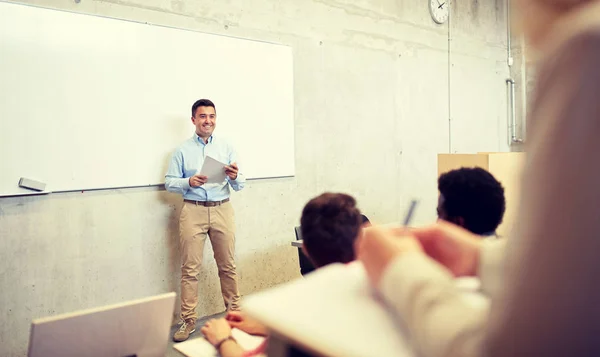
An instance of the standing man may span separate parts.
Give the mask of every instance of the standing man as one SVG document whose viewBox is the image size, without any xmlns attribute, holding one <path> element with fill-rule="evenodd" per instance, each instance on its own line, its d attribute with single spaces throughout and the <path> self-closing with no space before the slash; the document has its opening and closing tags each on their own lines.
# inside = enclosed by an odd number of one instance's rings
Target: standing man
<svg viewBox="0 0 600 357">
<path fill-rule="evenodd" d="M 239 310 L 240 295 L 238 290 L 236 268 L 234 259 L 235 243 L 235 224 L 233 207 L 230 202 L 230 185 L 236 192 L 244 188 L 246 178 L 238 171 L 236 151 L 223 138 L 212 135 L 216 125 L 216 109 L 214 103 L 207 99 L 200 99 L 193 104 L 191 120 L 196 129 L 194 135 L 175 150 L 168 169 L 165 186 L 168 191 L 182 194 L 184 201 L 180 216 L 180 247 L 182 262 L 181 291 L 181 316 L 183 323 L 172 339 L 177 342 L 184 341 L 194 332 L 197 315 L 196 309 L 198 302 L 198 276 L 201 264 L 206 237 L 210 239 L 218 269 L 222 294 L 227 310 Z M 223 167 L 227 177 L 222 183 L 207 183 L 208 177 L 201 175 L 199 171 L 207 155 L 228 165 Z"/>
</svg>

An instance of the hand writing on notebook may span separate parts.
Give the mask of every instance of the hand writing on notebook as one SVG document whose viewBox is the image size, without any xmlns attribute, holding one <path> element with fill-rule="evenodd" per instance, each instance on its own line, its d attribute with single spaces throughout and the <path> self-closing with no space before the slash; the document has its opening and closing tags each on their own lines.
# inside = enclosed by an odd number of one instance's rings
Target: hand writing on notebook
<svg viewBox="0 0 600 357">
<path fill-rule="evenodd" d="M 232 328 L 236 328 L 245 332 L 251 335 L 266 336 L 268 335 L 268 331 L 263 325 L 239 311 L 230 311 L 225 318 L 229 324 Z"/>
<path fill-rule="evenodd" d="M 409 231 L 404 229 L 391 228 L 387 227 L 371 227 L 363 229 L 363 235 L 356 240 L 355 247 L 355 251 L 358 258 L 363 264 L 371 282 L 377 287 L 385 270 L 390 263 L 396 258 L 405 253 L 414 252 L 423 254 L 423 249 L 420 244 L 414 237 L 409 235 Z"/>
<path fill-rule="evenodd" d="M 237 178 L 238 172 L 238 167 L 236 163 L 235 162 L 228 165 L 224 167 L 224 168 L 227 175 L 231 180 L 235 180 Z"/>
</svg>

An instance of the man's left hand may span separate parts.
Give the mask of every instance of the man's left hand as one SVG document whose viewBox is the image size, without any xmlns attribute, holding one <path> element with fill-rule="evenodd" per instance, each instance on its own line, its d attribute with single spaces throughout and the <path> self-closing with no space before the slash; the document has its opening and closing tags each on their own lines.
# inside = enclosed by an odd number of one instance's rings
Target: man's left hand
<svg viewBox="0 0 600 357">
<path fill-rule="evenodd" d="M 225 171 L 228 177 L 232 180 L 236 180 L 238 175 L 238 167 L 236 163 L 234 162 L 229 165 L 225 166 Z"/>
</svg>

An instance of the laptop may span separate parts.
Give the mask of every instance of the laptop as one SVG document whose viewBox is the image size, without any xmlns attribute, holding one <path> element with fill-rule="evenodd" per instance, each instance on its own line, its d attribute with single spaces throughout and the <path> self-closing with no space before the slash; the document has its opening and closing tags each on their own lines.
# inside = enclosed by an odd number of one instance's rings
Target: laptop
<svg viewBox="0 0 600 357">
<path fill-rule="evenodd" d="M 168 345 L 176 294 L 169 293 L 132 301 L 55 316 L 37 319 L 32 322 L 28 352 L 28 357 L 68 357 L 72 356 L 103 357 L 164 357 Z"/>
</svg>

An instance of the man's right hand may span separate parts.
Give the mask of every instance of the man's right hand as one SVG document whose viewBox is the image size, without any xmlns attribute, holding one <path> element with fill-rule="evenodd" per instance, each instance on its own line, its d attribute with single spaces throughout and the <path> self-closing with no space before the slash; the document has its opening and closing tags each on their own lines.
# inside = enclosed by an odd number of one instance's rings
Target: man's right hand
<svg viewBox="0 0 600 357">
<path fill-rule="evenodd" d="M 206 183 L 208 178 L 206 177 L 208 176 L 200 175 L 195 175 L 189 178 L 189 183 L 190 187 L 199 187 Z"/>
<path fill-rule="evenodd" d="M 466 276 L 476 276 L 478 267 L 482 242 L 481 237 L 448 222 L 441 221 L 436 224 L 422 228 L 411 229 L 410 234 L 414 236 L 421 244 L 426 254 L 444 266 L 449 270 L 457 277 Z"/>
</svg>

